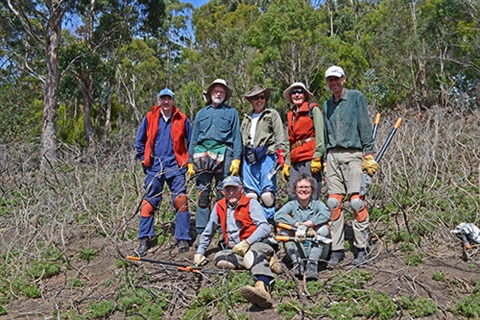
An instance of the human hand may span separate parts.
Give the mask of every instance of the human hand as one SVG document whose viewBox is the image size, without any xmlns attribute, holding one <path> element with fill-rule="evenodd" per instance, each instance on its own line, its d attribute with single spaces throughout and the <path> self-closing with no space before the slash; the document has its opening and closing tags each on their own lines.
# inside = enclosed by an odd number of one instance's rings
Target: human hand
<svg viewBox="0 0 480 320">
<path fill-rule="evenodd" d="M 231 161 L 230 170 L 231 175 L 235 176 L 239 176 L 240 168 L 240 163 L 241 163 L 239 159 L 234 159 Z"/>
<path fill-rule="evenodd" d="M 232 248 L 232 252 L 243 257 L 246 254 L 250 247 L 250 245 L 246 240 L 242 240 L 241 242 L 237 244 Z"/>
<path fill-rule="evenodd" d="M 363 159 L 362 170 L 367 171 L 367 173 L 371 176 L 373 176 L 376 172 L 378 170 L 379 166 L 372 154 L 368 154 L 363 157 Z"/>
<path fill-rule="evenodd" d="M 203 254 L 199 253 L 198 253 L 194 255 L 194 265 L 198 267 L 203 265 L 207 263 L 207 260 Z"/>
<path fill-rule="evenodd" d="M 317 235 L 316 230 L 312 227 L 308 227 L 306 231 L 306 236 L 308 237 L 315 238 Z"/>
<path fill-rule="evenodd" d="M 286 164 L 283 166 L 282 173 L 282 178 L 284 182 L 288 182 L 289 181 L 290 173 L 289 171 L 290 167 L 288 164 Z"/>
<path fill-rule="evenodd" d="M 312 174 L 320 174 L 321 172 L 322 165 L 321 161 L 319 157 L 315 158 L 313 158 L 310 165 Z"/>
<path fill-rule="evenodd" d="M 194 167 L 192 163 L 188 163 L 187 166 L 187 174 L 188 178 L 192 177 L 195 173 Z"/>
<path fill-rule="evenodd" d="M 306 240 L 306 232 L 308 227 L 307 226 L 303 224 L 299 224 L 296 231 L 295 236 L 295 242 L 305 242 Z"/>
</svg>

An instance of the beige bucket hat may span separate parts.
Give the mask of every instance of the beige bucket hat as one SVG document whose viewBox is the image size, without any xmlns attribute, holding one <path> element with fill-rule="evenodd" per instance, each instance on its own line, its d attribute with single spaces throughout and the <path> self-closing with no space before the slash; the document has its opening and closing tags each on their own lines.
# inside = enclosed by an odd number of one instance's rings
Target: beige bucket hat
<svg viewBox="0 0 480 320">
<path fill-rule="evenodd" d="M 226 80 L 222 79 L 216 79 L 207 87 L 206 91 L 206 95 L 207 103 L 211 104 L 210 103 L 212 102 L 211 97 L 212 90 L 214 86 L 218 84 L 224 86 L 226 90 L 226 96 L 224 101 L 226 101 L 230 99 L 232 95 L 232 91 L 228 86 Z"/>
<path fill-rule="evenodd" d="M 305 97 L 306 101 L 308 101 L 312 100 L 314 96 L 313 93 L 310 92 L 302 82 L 296 82 L 292 84 L 283 92 L 283 97 L 288 103 L 292 103 L 290 93 L 293 89 L 298 88 L 303 89 L 305 93 Z"/>
</svg>

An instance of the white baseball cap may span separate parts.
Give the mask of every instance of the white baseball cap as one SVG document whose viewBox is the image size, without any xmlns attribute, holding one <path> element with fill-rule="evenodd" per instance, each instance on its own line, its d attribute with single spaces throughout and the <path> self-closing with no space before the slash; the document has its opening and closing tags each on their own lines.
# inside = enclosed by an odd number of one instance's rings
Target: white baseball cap
<svg viewBox="0 0 480 320">
<path fill-rule="evenodd" d="M 345 72 L 344 71 L 341 67 L 337 66 L 332 66 L 326 70 L 325 74 L 325 78 L 332 77 L 330 76 L 337 77 L 343 77 L 345 76 Z"/>
</svg>

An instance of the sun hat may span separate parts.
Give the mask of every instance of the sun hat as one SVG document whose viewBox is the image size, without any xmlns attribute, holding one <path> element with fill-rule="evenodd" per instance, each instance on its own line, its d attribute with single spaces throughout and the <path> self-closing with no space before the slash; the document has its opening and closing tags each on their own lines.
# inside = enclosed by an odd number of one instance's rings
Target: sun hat
<svg viewBox="0 0 480 320">
<path fill-rule="evenodd" d="M 246 97 L 250 102 L 252 99 L 252 98 L 262 93 L 264 93 L 265 97 L 265 101 L 266 103 L 269 99 L 271 91 L 270 88 L 264 88 L 260 85 L 259 84 L 255 84 L 254 86 L 250 88 L 249 92 L 248 92 L 243 96 Z"/>
<path fill-rule="evenodd" d="M 225 87 L 226 91 L 225 101 L 229 100 L 229 99 L 232 95 L 232 90 L 228 87 L 227 82 L 223 79 L 216 79 L 207 87 L 206 91 L 206 95 L 207 103 L 211 104 L 210 103 L 212 102 L 211 95 L 212 91 L 214 86 L 219 84 Z"/>
<path fill-rule="evenodd" d="M 294 89 L 296 88 L 300 88 L 303 89 L 306 95 L 305 96 L 306 101 L 308 101 L 312 100 L 314 96 L 313 93 L 310 92 L 302 82 L 296 82 L 292 84 L 283 92 L 283 97 L 287 102 L 292 103 L 291 98 L 290 92 Z"/>
</svg>

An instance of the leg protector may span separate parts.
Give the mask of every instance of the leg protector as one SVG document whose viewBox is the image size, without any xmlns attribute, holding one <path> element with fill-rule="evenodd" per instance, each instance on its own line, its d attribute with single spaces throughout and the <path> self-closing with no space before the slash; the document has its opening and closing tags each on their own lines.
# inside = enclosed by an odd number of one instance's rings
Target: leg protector
<svg viewBox="0 0 480 320">
<path fill-rule="evenodd" d="M 202 190 L 204 191 L 199 191 L 197 195 L 198 195 L 198 206 L 201 208 L 208 208 L 210 204 L 210 199 L 209 194 L 210 196 L 210 191 L 208 190 Z"/>
<path fill-rule="evenodd" d="M 187 195 L 183 194 L 179 194 L 181 195 L 177 195 L 174 200 L 174 206 L 177 212 L 183 212 L 188 211 L 188 199 Z"/>
<path fill-rule="evenodd" d="M 327 206 L 329 207 L 330 211 L 330 220 L 332 221 L 337 221 L 341 214 L 342 208 L 341 204 L 343 199 L 343 196 L 339 194 L 330 194 L 327 200 Z"/>
<path fill-rule="evenodd" d="M 238 263 L 237 259 L 233 253 L 231 254 L 230 254 L 219 256 L 215 258 L 214 263 L 217 268 L 224 269 L 229 269 L 231 270 L 238 269 Z"/>
<path fill-rule="evenodd" d="M 248 198 L 258 200 L 258 195 L 254 192 L 253 191 L 249 191 L 246 195 Z"/>
<path fill-rule="evenodd" d="M 264 191 L 261 195 L 262 202 L 263 204 L 266 208 L 270 208 L 274 206 L 275 204 L 275 194 L 270 191 Z"/>
<path fill-rule="evenodd" d="M 360 196 L 359 194 L 355 194 L 351 196 L 350 200 L 350 204 L 354 212 L 354 217 L 356 221 L 361 222 L 365 221 L 366 220 L 368 216 L 368 212 L 367 212 L 363 196 Z"/>
<path fill-rule="evenodd" d="M 141 207 L 141 216 L 147 218 L 153 216 L 154 210 L 154 208 L 151 203 L 144 199 L 142 202 Z"/>
<path fill-rule="evenodd" d="M 250 250 L 245 254 L 245 255 L 243 259 L 243 263 L 246 269 L 249 270 L 255 265 L 263 261 L 265 258 L 262 254 L 258 254 L 257 252 Z"/>
</svg>

